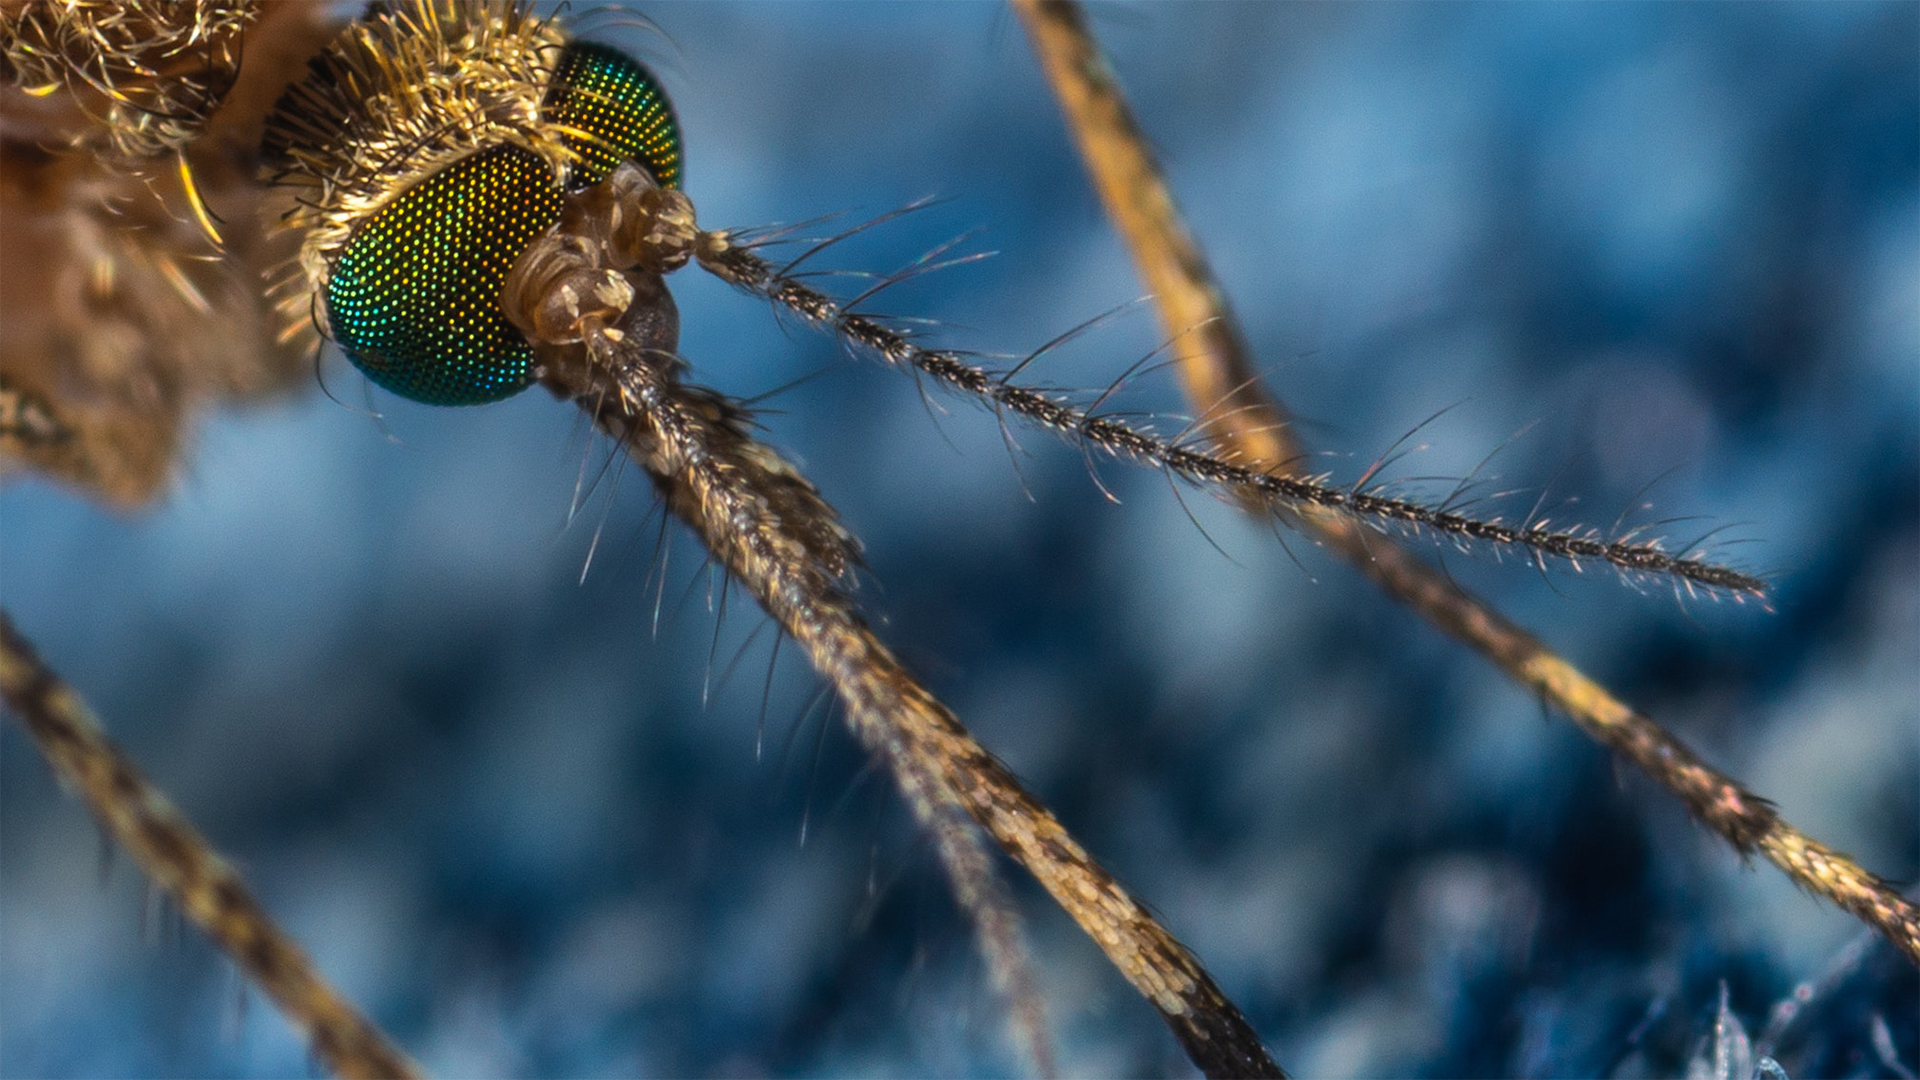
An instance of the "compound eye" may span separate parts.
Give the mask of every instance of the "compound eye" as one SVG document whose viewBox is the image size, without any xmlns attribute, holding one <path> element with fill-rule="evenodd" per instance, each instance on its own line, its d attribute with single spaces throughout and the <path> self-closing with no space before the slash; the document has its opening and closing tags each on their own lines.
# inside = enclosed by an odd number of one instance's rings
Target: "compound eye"
<svg viewBox="0 0 1920 1080">
<path fill-rule="evenodd" d="M 328 322 L 334 337 L 351 361 L 377 385 L 410 399 L 434 405 L 478 405 L 510 397 L 531 384 L 535 352 L 501 310 L 500 297 L 516 261 L 561 217 L 565 195 L 548 160 L 517 145 L 498 145 L 455 161 L 402 192 L 359 225 L 333 265 L 324 291 Z M 599 182 L 628 160 L 641 165 L 664 187 L 677 186 L 681 177 L 681 140 L 670 102 L 646 68 L 615 49 L 577 42 L 564 50 L 543 97 L 541 120 L 574 155 L 565 186 L 577 190 Z"/>
<path fill-rule="evenodd" d="M 590 43 L 574 43 L 566 49 L 554 74 L 543 109 L 547 122 L 562 133 L 564 141 L 579 157 L 568 186 L 578 189 L 600 182 L 624 162 L 632 161 L 646 168 L 661 187 L 678 188 L 682 178 L 682 148 L 679 127 L 669 99 L 646 67 L 615 49 Z"/>
<path fill-rule="evenodd" d="M 561 216 L 562 198 L 545 160 L 516 146 L 498 146 L 457 161 L 411 187 L 364 222 L 335 263 L 325 291 L 331 333 L 348 356 L 373 382 L 401 396 L 434 405 L 478 405 L 510 397 L 531 383 L 534 350 L 501 311 L 500 296 L 516 260 Z"/>
</svg>

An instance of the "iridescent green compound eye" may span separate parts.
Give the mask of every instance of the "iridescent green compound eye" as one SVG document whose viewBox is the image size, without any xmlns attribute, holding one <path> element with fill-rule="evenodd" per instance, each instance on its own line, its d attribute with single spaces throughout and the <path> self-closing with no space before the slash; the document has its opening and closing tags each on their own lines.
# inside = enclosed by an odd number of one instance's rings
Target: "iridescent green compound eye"
<svg viewBox="0 0 1920 1080">
<path fill-rule="evenodd" d="M 622 162 L 633 161 L 645 167 L 661 187 L 675 188 L 681 180 L 681 139 L 671 104 L 648 70 L 615 49 L 581 42 L 568 49 L 557 71 L 545 105 L 548 121 L 564 132 L 568 145 L 583 159 L 575 167 L 572 187 L 585 187 L 603 180 Z"/>
<path fill-rule="evenodd" d="M 375 383 L 406 398 L 437 405 L 482 405 L 514 395 L 533 381 L 534 350 L 500 310 L 499 298 L 516 260 L 562 216 L 563 192 L 549 165 L 534 152 L 503 144 L 463 157 L 406 190 L 362 223 L 337 259 L 327 282 L 325 301 L 332 334 L 351 360 Z M 626 160 L 641 164 L 664 186 L 677 186 L 681 170 L 681 143 L 671 104 L 646 69 L 613 49 L 577 43 L 566 50 L 553 76 L 543 108 L 544 118 L 578 157 L 567 180 L 574 189 L 598 183 Z"/>
<path fill-rule="evenodd" d="M 482 404 L 509 397 L 529 385 L 534 357 L 531 347 L 500 311 L 499 296 L 518 256 L 561 217 L 562 199 L 547 164 L 532 152 L 513 146 L 500 146 L 465 157 L 415 185 L 363 224 L 335 264 L 327 288 L 328 317 L 335 338 L 352 361 L 376 384 L 410 399 L 436 405 Z"/>
</svg>

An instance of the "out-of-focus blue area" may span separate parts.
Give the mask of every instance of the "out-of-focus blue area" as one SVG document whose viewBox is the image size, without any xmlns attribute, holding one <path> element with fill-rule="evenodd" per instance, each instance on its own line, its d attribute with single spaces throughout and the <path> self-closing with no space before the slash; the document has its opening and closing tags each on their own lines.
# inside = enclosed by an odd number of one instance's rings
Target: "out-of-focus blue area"
<svg viewBox="0 0 1920 1080">
<path fill-rule="evenodd" d="M 1920 7 L 1840 3 L 1751 6 L 1180 5 L 1097 8 L 1099 32 L 1259 353 L 1334 477 L 1349 480 L 1431 414 L 1396 476 L 1457 478 L 1531 423 L 1489 467 L 1505 513 L 1611 525 L 1627 509 L 1683 544 L 1722 524 L 1715 550 L 1777 581 L 1776 611 L 1672 599 L 1664 588 L 1449 555 L 1450 570 L 1828 843 L 1905 882 L 1920 860 Z M 34 484 L 0 494 L 3 602 L 128 749 L 216 840 L 342 987 L 438 1075 L 999 1074 L 1020 1069 L 969 936 L 887 781 L 864 768 L 790 647 L 767 678 L 771 631 L 740 595 L 725 604 L 692 543 L 659 528 L 648 487 L 544 394 L 459 412 L 407 405 L 335 363 L 323 393 L 211 421 L 169 504 L 126 520 Z M 1109 505 L 1076 450 L 1027 432 L 1013 464 L 993 416 L 842 353 L 692 270 L 675 283 L 697 377 L 745 397 L 829 370 L 764 402 L 770 439 L 795 454 L 869 545 L 868 609 L 906 660 L 1204 960 L 1289 1067 L 1304 1075 L 1673 1074 L 1700 1048 L 1722 986 L 1757 1038 L 1773 1002 L 1824 970 L 1858 924 L 1726 846 L 1539 703 L 1297 538 L 1287 550 L 1224 506 L 1113 462 L 1097 465 Z M 887 272 L 963 231 L 998 257 L 899 285 L 872 306 L 935 321 L 934 341 L 1015 358 L 1142 290 L 1102 219 L 1012 14 L 990 5 L 698 5 L 650 10 L 671 43 L 598 13 L 587 22 L 655 63 L 681 110 L 692 194 L 708 227 L 883 213 L 930 194 L 952 200 L 839 245 L 811 267 Z M 0 736 L 0 1073 L 12 1076 L 304 1074 L 304 1048 L 196 934 L 146 904 L 140 875 L 102 845 L 17 729 Z M 1067 1071 L 1100 1076 L 1186 1069 L 1160 1022 L 1037 888 L 1014 872 Z M 1771 1047 L 1794 1075 L 1877 1075 L 1875 1016 L 1907 1069 L 1917 1067 L 1915 973 L 1879 946 Z M 1161 342 L 1144 306 L 1027 369 L 1035 380 L 1097 391 Z M 1163 373 L 1109 403 L 1181 427 L 1179 398 Z M 599 483 L 570 528 L 565 517 L 581 472 Z"/>
</svg>

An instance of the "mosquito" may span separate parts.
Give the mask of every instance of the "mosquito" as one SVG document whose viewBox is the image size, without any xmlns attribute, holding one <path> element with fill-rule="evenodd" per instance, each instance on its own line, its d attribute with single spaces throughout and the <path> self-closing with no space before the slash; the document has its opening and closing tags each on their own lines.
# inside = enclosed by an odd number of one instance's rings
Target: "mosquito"
<svg viewBox="0 0 1920 1080">
<path fill-rule="evenodd" d="M 887 285 L 856 311 L 933 316 L 935 325 L 880 319 L 1015 386 L 1062 389 L 991 410 L 941 390 L 936 372 L 889 381 L 845 363 L 899 350 L 836 316 L 772 312 L 684 269 L 670 277 L 692 379 L 757 405 L 769 442 L 799 459 L 867 545 L 859 607 L 995 753 L 1194 948 L 1280 1059 L 1308 1071 L 1383 1071 L 1467 1048 L 1446 1042 L 1442 995 L 1410 995 L 1410 971 L 1520 986 L 1529 972 L 1684 955 L 1682 941 L 1753 935 L 1805 971 L 1825 948 L 1751 898 L 1793 889 L 1769 871 L 1751 875 L 1646 784 L 1619 793 L 1606 756 L 1356 585 L 1310 541 L 1284 541 L 1210 497 L 1109 459 L 1076 419 L 1064 449 L 1019 421 L 1056 398 L 1206 458 L 1208 406 L 1153 398 L 1158 358 L 1186 332 L 1108 319 L 1060 350 L 1034 348 L 1137 289 L 1107 242 L 1034 65 L 982 16 L 882 9 L 796 53 L 752 44 L 765 26 L 727 10 L 691 9 L 668 24 L 687 68 L 654 42 L 686 136 L 686 184 L 701 225 L 811 218 L 866 188 L 882 211 L 932 191 L 960 192 L 955 203 L 896 219 L 823 249 L 696 245 L 681 253 L 755 286 L 744 250 L 841 300 Z M 863 1060 L 862 1031 L 919 1031 L 900 1069 L 971 1071 L 1005 1015 L 930 843 L 900 812 L 891 777 L 807 703 L 816 689 L 799 657 L 660 515 L 646 478 L 537 392 L 474 411 L 417 408 L 329 365 L 324 396 L 215 421 L 160 516 L 114 526 L 33 487 L 8 492 L 7 605 L 134 752 L 219 839 L 342 987 L 438 1071 L 786 1071 Z M 1752 513 L 1693 473 L 1635 493 L 1676 458 L 1699 457 L 1751 477 L 1713 438 L 1699 387 L 1661 366 L 1688 338 L 1632 352 L 1548 336 L 1527 349 L 1478 347 L 1504 323 L 1423 285 L 1497 250 L 1464 243 L 1408 191 L 1504 179 L 1421 162 L 1448 103 L 1389 80 L 1387 130 L 1358 151 L 1301 138 L 1293 158 L 1173 108 L 1198 93 L 1206 116 L 1268 124 L 1318 47 L 1346 46 L 1383 72 L 1412 45 L 1354 12 L 1315 26 L 1280 8 L 1114 27 L 1120 65 L 1196 219 L 1277 380 L 1336 379 L 1303 404 L 1317 445 L 1430 447 L 1377 473 L 1373 453 L 1308 462 L 1338 493 L 1419 493 L 1428 509 L 1478 509 L 1497 469 L 1475 464 L 1541 405 L 1442 407 L 1516 378 L 1493 358 L 1533 351 L 1574 366 L 1541 381 L 1593 399 L 1594 432 L 1554 423 L 1570 473 L 1500 505 L 1524 528 L 1642 513 L 1600 536 L 1689 535 L 1639 502 L 1727 519 Z M 1749 742 L 1720 728 L 1759 677 L 1699 643 L 1723 635 L 1763 653 L 1770 633 L 1731 605 L 1659 605 L 1546 566 L 1548 581 L 1451 558 L 1447 571 L 1530 606 L 1536 630 L 1596 648 L 1646 635 L 1687 672 L 1622 661 L 1630 695 L 1732 763 Z M 1035 915 L 1032 967 L 1070 1070 L 1162 1071 L 1180 1054 L 1072 926 Z M 1344 174 L 1375 184 L 1304 290 L 1296 206 Z M 198 977 L 150 1027 L 100 1009 L 97 1031 L 198 1032 L 176 1061 L 220 1054 L 219 979 Z M 63 878 L 34 941 L 139 932 L 105 911 L 124 897 Z M 14 754 L 9 812 L 63 831 L 33 850 L 92 850 L 28 756 Z M 1341 1021 L 1417 999 L 1429 1040 L 1342 1058 Z M 1864 831 L 1812 830 L 1883 870 L 1912 866 L 1911 839 L 1879 814 Z M 994 221 L 995 261 L 891 277 L 820 272 L 956 259 L 945 243 L 977 221 Z M 1708 882 L 1697 913 L 1650 895 L 1652 880 L 1680 872 Z M 1369 262 L 1396 230 L 1391 210 L 1429 231 L 1418 255 Z M 1865 762 L 1900 760 L 1901 716 L 1870 726 Z M 1909 506 L 1896 477 L 1883 494 L 1829 495 L 1836 529 L 1846 507 Z M 1659 68 L 1590 90 L 1667 102 Z M 294 1062 L 299 1045 L 256 1009 L 243 1030 Z M 1539 1044 L 1566 1038 L 1517 998 L 1502 1011 Z M 1845 938 L 1846 917 L 1792 898 L 1821 938 Z M 1224 55 L 1242 92 L 1198 89 L 1193 75 Z M 60 984 L 58 1017 L 91 1016 L 80 972 Z M 1580 927 L 1622 919 L 1629 945 L 1584 943 Z M 1911 774 L 1838 799 L 1911 799 Z M 1851 619 L 1899 621 L 1837 582 Z M 1460 492 L 1401 479 L 1411 471 L 1488 481 Z M 1530 983 L 1551 1014 L 1574 994 L 1551 976 Z M 847 76 L 854 54 L 888 83 L 879 94 Z M 1027 204 L 1071 176 L 1077 185 L 1042 215 Z M 1856 462 L 1905 444 L 1862 432 Z M 867 335 L 812 343 L 809 320 Z M 1327 281 L 1344 272 L 1366 286 L 1329 303 Z M 1017 910 L 1045 912 L 1040 893 L 1016 878 Z M 1685 998 L 1692 972 L 1637 999 Z M 1848 564 L 1912 541 L 1896 529 Z M 785 235 L 832 238 L 840 226 L 814 222 Z M 1743 532 L 1795 535 L 1770 516 Z"/>
</svg>

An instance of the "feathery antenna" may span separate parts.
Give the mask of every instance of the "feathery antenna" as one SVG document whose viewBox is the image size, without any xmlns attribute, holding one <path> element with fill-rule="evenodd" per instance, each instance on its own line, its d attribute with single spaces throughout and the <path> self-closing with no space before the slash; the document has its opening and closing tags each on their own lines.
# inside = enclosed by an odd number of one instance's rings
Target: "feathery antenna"
<svg viewBox="0 0 1920 1080">
<path fill-rule="evenodd" d="M 1379 531 L 1427 535 L 1465 547 L 1525 551 L 1532 560 L 1555 559 L 1577 570 L 1592 562 L 1606 563 L 1630 578 L 1669 579 L 1689 595 L 1724 596 L 1738 601 L 1765 600 L 1767 585 L 1757 577 L 1695 557 L 1668 553 L 1660 540 L 1610 539 L 1592 528 L 1550 529 L 1543 520 L 1516 526 L 1386 494 L 1365 482 L 1345 487 L 1332 485 L 1326 478 L 1275 473 L 1270 463 L 1239 461 L 1191 441 L 1170 440 L 1111 416 L 1098 416 L 1059 395 L 1012 383 L 1010 373 L 991 372 L 950 351 L 924 349 L 880 318 L 852 312 L 847 306 L 785 273 L 725 232 L 702 232 L 694 252 L 701 266 L 719 278 L 786 308 L 808 323 L 896 366 L 921 372 L 950 390 L 1114 457 L 1149 465 L 1228 498 L 1259 505 L 1281 516 L 1313 510 L 1340 513 Z"/>
</svg>

